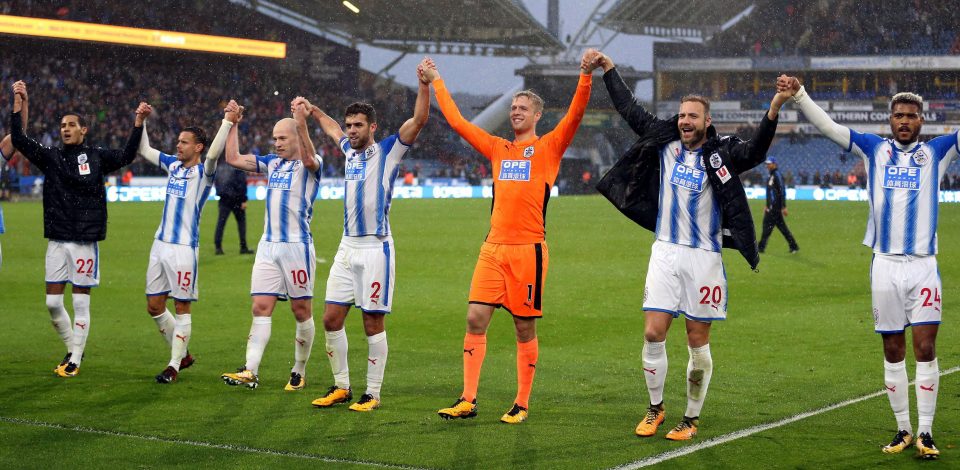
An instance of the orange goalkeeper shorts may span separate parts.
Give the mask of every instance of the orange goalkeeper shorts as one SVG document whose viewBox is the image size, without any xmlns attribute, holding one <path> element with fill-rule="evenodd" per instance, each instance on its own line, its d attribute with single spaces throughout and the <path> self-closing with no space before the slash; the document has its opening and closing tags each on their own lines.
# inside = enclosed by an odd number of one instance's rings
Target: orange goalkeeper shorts
<svg viewBox="0 0 960 470">
<path fill-rule="evenodd" d="M 515 245 L 499 244 L 483 242 L 472 279 L 469 297 L 469 302 L 504 308 L 513 315 L 523 317 L 542 317 L 541 299 L 548 266 L 548 251 L 546 243 Z"/>
</svg>

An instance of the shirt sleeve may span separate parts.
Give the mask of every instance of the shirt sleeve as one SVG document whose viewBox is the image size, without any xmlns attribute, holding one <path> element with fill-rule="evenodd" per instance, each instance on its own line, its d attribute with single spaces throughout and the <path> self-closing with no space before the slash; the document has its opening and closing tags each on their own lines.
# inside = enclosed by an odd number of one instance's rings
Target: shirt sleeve
<svg viewBox="0 0 960 470">
<path fill-rule="evenodd" d="M 453 100 L 442 79 L 433 80 L 433 85 L 439 108 L 451 127 L 473 147 L 488 159 L 492 159 L 493 149 L 496 142 L 496 137 L 492 136 L 479 127 L 464 118 Z"/>
<path fill-rule="evenodd" d="M 576 91 L 567 112 L 554 129 L 544 138 L 549 138 L 554 148 L 557 159 L 562 158 L 563 153 L 572 141 L 583 117 L 590 97 L 592 86 L 592 76 L 588 74 L 580 74 Z"/>
<path fill-rule="evenodd" d="M 268 166 L 270 161 L 272 161 L 275 156 L 274 154 L 269 154 L 264 156 L 254 155 L 257 165 L 257 172 L 259 173 L 266 174 L 268 170 Z"/>
<path fill-rule="evenodd" d="M 945 135 L 930 140 L 927 144 L 934 148 L 937 158 L 941 161 L 945 159 L 950 162 L 957 157 L 960 150 L 960 145 L 958 145 L 958 132 Z"/>
<path fill-rule="evenodd" d="M 159 166 L 165 171 L 169 174 L 169 166 L 177 161 L 176 157 L 159 151 Z"/>
<path fill-rule="evenodd" d="M 845 150 L 850 151 L 859 150 L 861 154 L 867 158 L 872 160 L 874 156 L 874 151 L 876 147 L 884 141 L 884 139 L 878 135 L 858 132 L 851 129 L 849 133 L 850 146 Z"/>
</svg>

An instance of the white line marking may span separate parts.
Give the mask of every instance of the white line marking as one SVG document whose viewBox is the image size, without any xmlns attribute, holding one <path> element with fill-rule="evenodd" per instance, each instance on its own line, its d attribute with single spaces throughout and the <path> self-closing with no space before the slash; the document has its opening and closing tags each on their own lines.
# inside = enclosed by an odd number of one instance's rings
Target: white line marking
<svg viewBox="0 0 960 470">
<path fill-rule="evenodd" d="M 877 392 L 799 414 L 774 422 L 755 426 L 720 436 L 678 449 L 658 454 L 618 466 L 612 470 L 631 470 L 658 464 L 675 458 L 691 454 L 698 451 L 716 446 L 768 430 L 784 426 L 809 417 L 821 414 L 874 398 L 884 395 L 886 390 Z M 940 372 L 942 377 L 960 371 L 960 365 Z M 915 382 L 910 382 L 911 386 Z"/>
<path fill-rule="evenodd" d="M 302 453 L 271 449 L 249 447 L 240 445 L 222 444 L 157 436 L 144 435 L 117 431 L 97 429 L 83 426 L 76 426 L 0 416 L 0 421 L 5 423 L 101 435 L 175 444 L 230 451 L 319 461 L 325 463 L 352 464 L 383 468 L 410 470 L 427 470 L 422 468 L 413 466 L 392 464 L 371 461 L 343 459 L 314 454 Z"/>
</svg>

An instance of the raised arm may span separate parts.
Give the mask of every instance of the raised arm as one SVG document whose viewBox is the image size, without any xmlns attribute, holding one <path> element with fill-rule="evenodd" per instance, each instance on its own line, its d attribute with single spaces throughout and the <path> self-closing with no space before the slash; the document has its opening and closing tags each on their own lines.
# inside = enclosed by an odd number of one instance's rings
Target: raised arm
<svg viewBox="0 0 960 470">
<path fill-rule="evenodd" d="M 137 110 L 138 114 L 142 111 L 146 113 L 144 117 L 143 128 L 138 149 L 136 153 L 154 165 L 159 165 L 160 151 L 151 147 L 149 142 L 149 138 L 146 126 L 146 119 L 152 112 L 152 107 L 148 104 L 144 102 L 141 102 Z"/>
<path fill-rule="evenodd" d="M 236 101 L 230 100 L 225 109 L 225 120 L 232 122 L 234 125 L 229 129 L 225 144 L 225 155 L 226 163 L 236 168 L 246 171 L 260 173 L 255 155 L 250 154 L 240 154 L 239 149 L 238 126 L 236 125 L 242 118 L 243 107 L 239 106 Z"/>
<path fill-rule="evenodd" d="M 399 138 L 402 143 L 409 145 L 413 143 L 423 128 L 426 124 L 429 114 L 430 95 L 429 94 L 429 82 L 423 74 L 423 69 L 426 67 L 423 61 L 417 68 L 418 84 L 418 92 L 415 104 L 413 117 L 404 122 L 399 131 Z"/>
<path fill-rule="evenodd" d="M 223 119 L 220 127 L 209 148 L 206 153 L 204 164 L 204 173 L 208 176 L 214 176 L 216 171 L 218 160 L 223 152 L 228 135 L 231 129 L 235 125 L 230 120 Z"/>
<path fill-rule="evenodd" d="M 316 120 L 325 134 L 332 139 L 335 143 L 339 143 L 342 138 L 345 137 L 345 134 L 337 121 L 329 116 L 317 106 L 311 104 L 303 98 L 303 103 L 307 108 L 311 117 Z"/>
<path fill-rule="evenodd" d="M 779 110 L 792 94 L 788 91 L 780 90 L 773 97 L 768 111 L 761 120 L 751 139 L 747 141 L 741 141 L 735 138 L 725 138 L 723 141 L 734 147 L 730 149 L 734 170 L 739 173 L 749 170 L 766 160 L 768 151 L 776 132 L 778 122 Z"/>
<path fill-rule="evenodd" d="M 44 159 L 44 147 L 32 138 L 27 137 L 25 133 L 26 121 L 25 116 L 27 104 L 27 89 L 26 84 L 22 81 L 18 81 L 13 84 L 14 102 L 11 117 L 10 126 L 11 132 L 10 136 L 13 147 L 32 163 L 37 166 L 42 170 L 46 170 L 46 163 Z M 5 151 L 4 156 L 11 157 L 13 152 L 8 155 Z"/>
<path fill-rule="evenodd" d="M 305 167 L 312 172 L 317 172 L 321 167 L 320 159 L 316 155 L 316 149 L 309 132 L 307 121 L 309 117 L 312 106 L 308 108 L 307 103 L 300 102 L 294 105 L 292 110 L 294 118 L 297 124 L 297 132 L 301 153 L 300 157 Z"/>
<path fill-rule="evenodd" d="M 9 133 L 0 140 L 0 155 L 6 160 L 10 160 L 16 151 L 12 141 L 12 137 Z M 28 126 L 28 115 L 29 101 L 27 95 L 26 88 L 24 85 L 23 89 L 23 93 L 21 96 L 21 107 L 20 112 L 22 124 L 22 128 L 25 130 Z"/>
<path fill-rule="evenodd" d="M 422 62 L 426 65 L 422 72 L 425 79 L 433 85 L 439 108 L 450 126 L 473 147 L 488 159 L 497 138 L 492 136 L 479 127 L 464 118 L 452 98 L 432 59 L 427 58 Z"/>
<path fill-rule="evenodd" d="M 647 111 L 626 84 L 618 72 L 612 59 L 605 54 L 600 53 L 596 60 L 597 64 L 604 70 L 603 81 L 615 108 L 636 134 L 643 136 L 652 125 L 661 120 L 654 115 Z"/>
<path fill-rule="evenodd" d="M 596 60 L 590 60 L 600 53 L 593 49 L 588 49 L 583 56 L 581 63 L 578 85 L 567 112 L 551 133 L 557 136 L 558 142 L 561 152 L 557 155 L 562 155 L 562 152 L 572 141 L 586 109 L 592 88 L 592 71 L 599 66 Z"/>
<path fill-rule="evenodd" d="M 837 123 L 830 118 L 828 114 L 813 101 L 806 92 L 804 88 L 796 77 L 781 75 L 777 80 L 778 91 L 783 90 L 792 94 L 793 99 L 810 122 L 825 136 L 845 149 L 849 150 L 851 145 L 850 129 Z"/>
</svg>

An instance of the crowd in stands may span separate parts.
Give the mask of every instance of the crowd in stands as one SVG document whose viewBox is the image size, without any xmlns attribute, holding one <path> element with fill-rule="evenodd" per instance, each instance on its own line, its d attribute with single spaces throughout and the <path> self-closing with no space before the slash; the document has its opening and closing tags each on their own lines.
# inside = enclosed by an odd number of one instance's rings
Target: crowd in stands
<svg viewBox="0 0 960 470">
<path fill-rule="evenodd" d="M 891 0 L 862 1 L 858 0 L 770 0 L 757 3 L 756 10 L 729 29 L 717 34 L 708 41 L 706 47 L 696 48 L 668 45 L 657 51 L 671 57 L 709 56 L 714 57 L 735 57 L 756 56 L 760 57 L 849 55 L 935 55 L 960 54 L 960 40 L 955 3 L 944 1 L 918 0 L 897 1 Z"/>
<path fill-rule="evenodd" d="M 289 101 L 301 94 L 339 121 L 347 104 L 356 101 L 369 101 L 378 112 L 377 140 L 395 132 L 412 114 L 416 91 L 361 70 L 347 79 L 323 80 L 313 78 L 295 63 L 286 61 L 71 42 L 5 37 L 0 53 L 0 133 L 8 133 L 12 97 L 9 88 L 16 79 L 27 82 L 31 100 L 27 134 L 46 145 L 59 145 L 59 118 L 67 112 L 81 112 L 89 124 L 88 143 L 121 149 L 132 127 L 135 107 L 140 100 L 150 102 L 156 110 L 147 123 L 152 146 L 173 154 L 180 129 L 200 124 L 212 139 L 228 99 L 235 99 L 247 108 L 239 128 L 241 152 L 265 154 L 272 150 L 272 127 L 278 119 L 289 115 Z M 119 10 L 115 1 L 98 0 L 51 3 L 36 1 L 16 2 L 0 1 L 0 13 L 80 21 L 92 20 L 157 28 L 239 36 L 246 35 L 238 28 L 228 30 L 210 17 L 225 17 L 223 9 L 229 9 L 230 24 L 243 24 L 255 39 L 279 39 L 293 42 L 306 40 L 246 9 L 226 3 L 162 1 L 150 8 Z M 486 161 L 465 146 L 435 110 L 407 157 L 435 162 L 422 177 L 444 176 L 474 179 L 490 173 Z M 309 123 L 318 152 L 324 159 L 325 176 L 343 175 L 343 154 L 315 123 Z M 0 164 L 5 180 L 38 173 L 28 162 L 20 160 L 7 165 Z M 161 169 L 140 159 L 129 167 L 134 176 L 163 176 Z M 183 9 L 186 2 L 193 6 L 190 15 L 161 15 L 164 5 Z M 419 169 L 407 164 L 402 171 L 420 173 Z"/>
</svg>

